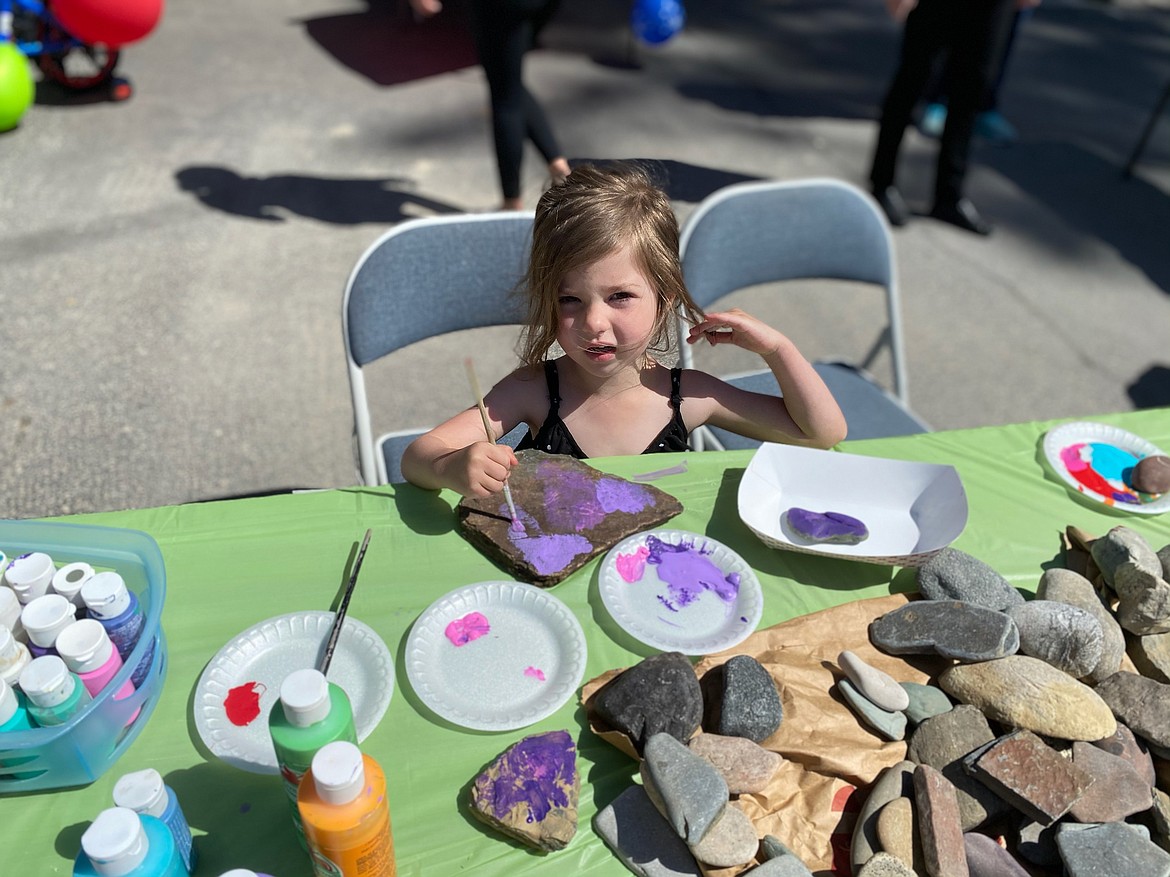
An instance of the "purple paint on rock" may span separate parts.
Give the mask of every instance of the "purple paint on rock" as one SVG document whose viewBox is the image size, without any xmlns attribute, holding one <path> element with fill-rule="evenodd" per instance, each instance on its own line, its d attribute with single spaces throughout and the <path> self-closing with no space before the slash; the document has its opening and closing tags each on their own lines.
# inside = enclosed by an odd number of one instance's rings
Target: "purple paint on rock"
<svg viewBox="0 0 1170 877">
<path fill-rule="evenodd" d="M 573 534 L 527 535 L 509 530 L 509 538 L 515 547 L 540 575 L 548 575 L 561 571 L 578 555 L 591 553 L 593 545 L 581 535 Z"/>
<path fill-rule="evenodd" d="M 668 593 L 671 601 L 678 607 L 683 607 L 693 602 L 706 590 L 712 591 L 725 603 L 734 602 L 738 597 L 740 577 L 737 573 L 724 574 L 708 557 L 713 549 L 696 548 L 693 541 L 685 539 L 676 545 L 649 535 L 646 544 L 650 552 L 646 562 L 656 566 L 657 577 L 668 585 Z M 664 604 L 673 609 L 668 602 L 664 600 Z"/>
<path fill-rule="evenodd" d="M 544 512 L 548 530 L 557 533 L 576 533 L 593 528 L 604 519 L 606 512 L 598 498 L 594 480 L 585 473 L 574 470 L 566 471 L 559 469 L 545 481 L 544 498 Z"/>
<path fill-rule="evenodd" d="M 643 487 L 624 480 L 611 478 L 602 478 L 596 485 L 596 496 L 601 507 L 606 513 L 623 512 L 634 514 L 642 511 L 650 502 L 649 492 Z"/>
<path fill-rule="evenodd" d="M 491 805 L 494 817 L 502 820 L 517 807 L 527 807 L 528 813 L 526 819 L 529 823 L 543 820 L 553 807 L 567 807 L 574 784 L 576 749 L 571 736 L 565 731 L 555 731 L 523 739 L 504 755 L 499 765 L 499 772 L 493 789 L 494 795 Z"/>
</svg>

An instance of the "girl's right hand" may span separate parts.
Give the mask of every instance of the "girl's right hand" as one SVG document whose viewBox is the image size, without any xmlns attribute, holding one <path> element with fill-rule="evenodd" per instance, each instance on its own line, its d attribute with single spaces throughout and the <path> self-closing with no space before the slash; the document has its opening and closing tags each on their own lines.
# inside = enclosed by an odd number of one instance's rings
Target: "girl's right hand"
<svg viewBox="0 0 1170 877">
<path fill-rule="evenodd" d="M 485 497 L 501 491 L 510 472 L 518 463 L 512 448 L 508 445 L 480 441 L 447 455 L 442 464 L 444 478 L 456 491 L 465 496 Z"/>
</svg>

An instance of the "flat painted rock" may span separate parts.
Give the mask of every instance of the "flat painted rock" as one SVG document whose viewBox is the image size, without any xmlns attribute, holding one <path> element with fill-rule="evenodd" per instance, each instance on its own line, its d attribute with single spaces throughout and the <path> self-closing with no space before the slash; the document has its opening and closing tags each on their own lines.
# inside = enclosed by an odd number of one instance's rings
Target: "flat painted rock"
<svg viewBox="0 0 1170 877">
<path fill-rule="evenodd" d="M 1089 673 L 1088 681 L 1095 684 L 1118 670 L 1126 649 L 1125 636 L 1112 611 L 1105 606 L 1091 582 L 1084 576 L 1070 569 L 1054 568 L 1045 571 L 1038 582 L 1037 595 L 1039 599 L 1065 603 L 1086 610 L 1096 618 L 1102 630 L 1102 649 L 1100 661 Z"/>
<path fill-rule="evenodd" d="M 1008 608 L 1005 612 L 1016 623 L 1020 637 L 1020 653 L 1040 659 L 1078 679 L 1086 677 L 1099 665 L 1103 651 L 1104 635 L 1099 621 L 1089 611 L 1066 603 L 1039 599 Z"/>
<path fill-rule="evenodd" d="M 984 562 L 958 549 L 947 547 L 927 560 L 917 571 L 917 585 L 924 598 L 931 600 L 956 600 L 999 611 L 1023 602 L 1023 598 L 1005 578 Z"/>
<path fill-rule="evenodd" d="M 568 844 L 576 832 L 580 782 L 574 740 L 567 731 L 553 731 L 526 737 L 510 747 L 475 778 L 471 791 L 471 811 L 477 818 L 496 829 L 530 846 L 543 850 L 560 850 Z"/>
<path fill-rule="evenodd" d="M 846 703 L 863 722 L 887 741 L 895 741 L 904 739 L 907 723 L 904 713 L 889 711 L 880 708 L 858 691 L 846 676 L 837 681 L 836 687 Z"/>
<path fill-rule="evenodd" d="M 1151 455 L 1141 459 L 1133 468 L 1130 477 L 1130 484 L 1134 489 L 1147 494 L 1158 494 L 1170 492 L 1170 456 L 1162 455 Z"/>
<path fill-rule="evenodd" d="M 960 664 L 944 670 L 939 679 L 941 687 L 954 698 L 977 707 L 991 720 L 1010 727 L 1026 729 L 1041 735 L 1069 740 L 1097 740 L 1115 733 L 1117 722 L 1109 706 L 1096 691 L 1043 661 L 1023 655 L 1014 655 L 977 664 Z"/>
<path fill-rule="evenodd" d="M 714 823 L 697 844 L 690 845 L 692 853 L 700 863 L 719 868 L 740 866 L 751 861 L 757 852 L 759 841 L 753 824 L 747 816 L 733 804 L 727 803 Z"/>
<path fill-rule="evenodd" d="M 857 873 L 881 848 L 877 832 L 877 822 L 882 808 L 896 798 L 913 795 L 912 777 L 916 764 L 909 760 L 903 760 L 882 771 L 872 784 L 857 816 L 851 843 L 850 858 L 853 872 Z"/>
<path fill-rule="evenodd" d="M 1164 749 L 1170 748 L 1170 685 L 1136 674 L 1120 671 L 1098 685 L 1096 691 L 1120 721 L 1130 728 L 1133 732 L 1155 746 Z"/>
<path fill-rule="evenodd" d="M 1170 877 L 1170 855 L 1140 833 L 1136 828 L 1125 823 L 1112 822 L 1095 825 L 1078 825 L 1074 823 L 1063 823 L 1057 831 L 1056 841 L 1068 877 L 1138 877 Z"/>
<path fill-rule="evenodd" d="M 629 870 L 642 877 L 703 877 L 702 871 L 687 846 L 656 809 L 642 786 L 635 784 L 625 789 L 616 799 L 596 814 L 593 821 L 594 830 Z"/>
<path fill-rule="evenodd" d="M 890 675 L 879 669 L 868 664 L 850 650 L 843 650 L 838 657 L 838 665 L 857 689 L 874 704 L 883 710 L 900 711 L 907 709 L 910 700 L 908 692 L 902 687 Z"/>
<path fill-rule="evenodd" d="M 996 738 L 981 710 L 969 705 L 961 704 L 953 709 L 923 722 L 914 731 L 907 749 L 907 758 L 916 763 L 929 765 L 942 773 L 955 788 L 963 831 L 972 830 L 1009 809 L 1009 805 L 984 784 L 967 773 L 963 760 L 970 753 L 992 742 Z"/>
<path fill-rule="evenodd" d="M 646 791 L 652 802 L 679 836 L 692 847 L 699 843 L 718 818 L 728 802 L 728 787 L 719 772 L 707 761 L 693 752 L 669 734 L 659 733 L 647 739 L 640 771 Z"/>
<path fill-rule="evenodd" d="M 1152 788 L 1128 761 L 1089 743 L 1078 742 L 1073 745 L 1073 764 L 1093 780 L 1085 792 L 1072 806 L 1068 814 L 1077 822 L 1088 823 L 1122 821 L 1129 816 L 1150 809 L 1153 805 Z"/>
<path fill-rule="evenodd" d="M 768 670 L 753 657 L 746 655 L 736 655 L 704 674 L 701 684 L 705 699 L 704 726 L 716 733 L 726 736 L 740 736 L 759 743 L 775 732 L 782 722 L 783 710 L 776 684 Z"/>
<path fill-rule="evenodd" d="M 688 746 L 692 751 L 712 764 L 725 780 L 731 795 L 757 793 L 765 789 L 783 760 L 779 754 L 766 749 L 748 738 L 707 733 L 699 733 L 691 739 Z"/>
<path fill-rule="evenodd" d="M 868 527 L 858 519 L 835 511 L 817 512 L 792 506 L 785 513 L 784 518 L 788 528 L 797 536 L 806 541 L 818 543 L 858 544 L 869 537 Z"/>
<path fill-rule="evenodd" d="M 992 838 L 982 834 L 966 833 L 964 837 L 964 845 L 970 877 L 1029 877 L 1029 872 L 1005 849 Z"/>
<path fill-rule="evenodd" d="M 870 624 L 869 635 L 874 645 L 890 654 L 936 654 L 966 662 L 980 662 L 1015 654 L 1019 646 L 1019 632 L 1014 622 L 1004 613 L 962 601 L 944 600 L 922 600 L 911 602 L 877 619 Z"/>
<path fill-rule="evenodd" d="M 458 505 L 458 529 L 468 541 L 515 578 L 543 587 L 555 585 L 627 536 L 653 528 L 683 511 L 678 499 L 653 486 L 603 474 L 582 461 L 563 455 L 553 455 L 531 449 L 517 452 L 518 466 L 511 471 L 509 483 L 521 526 L 514 526 L 503 494 L 463 498 Z"/>
<path fill-rule="evenodd" d="M 1001 797 L 1038 824 L 1047 825 L 1059 819 L 1079 801 L 1093 782 L 1093 777 L 1048 745 L 1035 734 L 1025 730 L 1019 730 L 999 738 L 964 757 L 964 768 Z"/>
<path fill-rule="evenodd" d="M 969 877 L 958 805 L 953 785 L 938 771 L 926 765 L 919 765 L 914 772 L 915 801 L 924 860 L 927 873 L 936 877 Z"/>
<path fill-rule="evenodd" d="M 594 694 L 588 705 L 612 729 L 627 735 L 638 754 L 642 753 L 645 742 L 654 734 L 666 732 L 685 744 L 699 728 L 703 712 L 703 698 L 699 682 L 688 658 L 677 652 L 664 652 L 647 658 L 613 678 Z"/>
<path fill-rule="evenodd" d="M 917 726 L 927 719 L 951 710 L 954 705 L 945 692 L 935 686 L 913 682 L 905 681 L 899 683 L 907 693 L 908 699 L 908 706 L 903 710 L 911 726 Z"/>
</svg>

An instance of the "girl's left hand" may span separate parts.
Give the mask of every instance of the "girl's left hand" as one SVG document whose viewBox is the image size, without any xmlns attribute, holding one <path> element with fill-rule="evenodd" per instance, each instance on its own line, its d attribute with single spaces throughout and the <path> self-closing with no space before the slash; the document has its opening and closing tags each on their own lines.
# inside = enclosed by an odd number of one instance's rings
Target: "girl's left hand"
<svg viewBox="0 0 1170 877">
<path fill-rule="evenodd" d="M 706 314 L 701 322 L 691 327 L 687 340 L 688 344 L 693 344 L 704 338 L 712 345 L 730 343 L 765 357 L 776 351 L 783 340 L 784 336 L 772 327 L 737 308 L 724 312 Z"/>
</svg>

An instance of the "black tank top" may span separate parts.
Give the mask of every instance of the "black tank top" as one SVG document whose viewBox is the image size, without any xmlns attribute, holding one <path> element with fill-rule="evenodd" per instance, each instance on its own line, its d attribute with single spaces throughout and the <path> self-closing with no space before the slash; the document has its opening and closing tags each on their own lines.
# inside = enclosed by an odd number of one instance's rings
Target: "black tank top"
<svg viewBox="0 0 1170 877">
<path fill-rule="evenodd" d="M 517 450 L 534 449 L 554 454 L 564 454 L 580 459 L 587 459 L 587 455 L 582 451 L 559 415 L 559 379 L 555 360 L 546 360 L 544 364 L 550 407 L 546 419 L 534 438 L 530 430 L 517 446 Z M 688 432 L 681 415 L 681 368 L 672 368 L 671 373 L 671 388 L 670 403 L 673 413 L 671 419 L 659 434 L 642 453 L 653 453 L 683 451 L 688 450 Z"/>
</svg>

